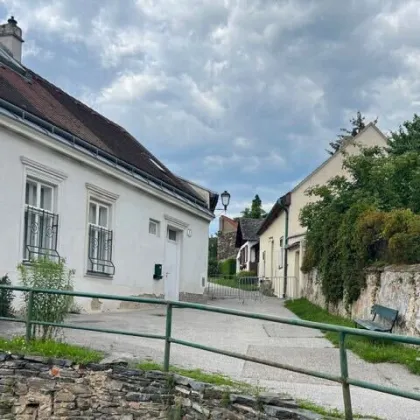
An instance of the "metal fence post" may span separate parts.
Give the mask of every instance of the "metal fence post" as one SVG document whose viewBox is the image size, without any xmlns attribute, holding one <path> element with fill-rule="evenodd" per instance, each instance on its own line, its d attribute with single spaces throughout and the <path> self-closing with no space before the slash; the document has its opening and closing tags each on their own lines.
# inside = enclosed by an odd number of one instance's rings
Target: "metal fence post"
<svg viewBox="0 0 420 420">
<path fill-rule="evenodd" d="M 344 401 L 345 417 L 346 420 L 353 420 L 352 406 L 351 401 L 350 386 L 347 381 L 348 377 L 348 370 L 347 355 L 345 345 L 345 333 L 340 331 L 339 336 L 340 363 L 342 384 L 343 398 Z"/>
<path fill-rule="evenodd" d="M 32 336 L 31 329 L 32 329 L 32 325 L 31 321 L 33 308 L 33 297 L 34 292 L 30 289 L 28 296 L 28 302 L 26 318 L 26 333 L 25 338 L 27 343 L 31 340 Z"/>
<path fill-rule="evenodd" d="M 169 372 L 170 362 L 170 347 L 171 343 L 170 338 L 171 340 L 172 320 L 172 305 L 173 304 L 169 303 L 167 304 L 166 323 L 165 341 L 164 360 L 164 365 L 163 367 L 165 372 Z"/>
</svg>

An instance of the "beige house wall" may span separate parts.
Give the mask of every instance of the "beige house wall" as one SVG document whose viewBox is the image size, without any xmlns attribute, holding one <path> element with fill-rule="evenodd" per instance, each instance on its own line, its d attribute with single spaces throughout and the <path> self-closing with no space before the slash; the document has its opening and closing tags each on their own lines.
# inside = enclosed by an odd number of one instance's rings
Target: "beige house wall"
<svg viewBox="0 0 420 420">
<path fill-rule="evenodd" d="M 308 203 L 316 200 L 316 197 L 309 197 L 305 193 L 308 188 L 318 185 L 322 185 L 337 175 L 348 176 L 347 172 L 343 169 L 343 153 L 337 153 L 329 158 L 291 191 L 291 204 L 289 208 L 289 239 L 287 283 L 286 293 L 287 297 L 296 298 L 303 296 L 307 280 L 307 276 L 300 271 L 305 251 L 305 237 L 306 229 L 300 225 L 299 216 L 301 209 Z M 285 236 L 285 213 L 281 212 L 280 214 L 269 227 L 260 237 L 260 258 L 259 277 L 273 278 L 273 288 L 276 296 L 282 297 L 284 284 L 283 283 L 284 270 L 283 264 L 279 264 L 280 253 L 280 238 Z M 386 140 L 383 134 L 372 123 L 350 143 L 345 148 L 346 153 L 353 155 L 358 153 L 359 147 L 386 146 Z M 266 262 L 262 261 L 264 250 Z"/>
<path fill-rule="evenodd" d="M 337 153 L 328 159 L 292 190 L 291 205 L 289 211 L 290 215 L 289 224 L 289 236 L 302 233 L 306 230 L 300 225 L 299 218 L 300 211 L 308 202 L 316 201 L 316 197 L 308 197 L 305 193 L 309 187 L 320 185 L 324 185 L 327 181 L 336 176 L 348 176 L 347 172 L 343 169 L 343 163 L 344 157 L 342 153 Z M 345 147 L 345 152 L 351 155 L 359 153 L 359 146 L 368 147 L 378 146 L 385 147 L 386 141 L 382 133 L 374 125 L 369 125 L 356 139 Z"/>
<path fill-rule="evenodd" d="M 259 275 L 261 277 L 265 277 L 273 279 L 273 284 L 274 294 L 279 297 L 281 297 L 283 293 L 284 257 L 284 251 L 283 254 L 283 262 L 282 259 L 282 255 L 280 247 L 280 238 L 285 237 L 285 214 L 281 213 L 275 221 L 260 237 L 260 252 Z M 265 250 L 265 261 L 262 259 L 264 258 L 263 253 Z"/>
</svg>

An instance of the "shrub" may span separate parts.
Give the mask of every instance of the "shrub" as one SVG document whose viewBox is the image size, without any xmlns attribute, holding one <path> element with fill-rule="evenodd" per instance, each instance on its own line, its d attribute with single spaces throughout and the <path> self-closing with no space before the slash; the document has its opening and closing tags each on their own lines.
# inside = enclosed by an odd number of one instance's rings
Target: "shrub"
<svg viewBox="0 0 420 420">
<path fill-rule="evenodd" d="M 254 286 L 259 284 L 259 280 L 255 272 L 251 271 L 247 271 L 245 270 L 237 273 L 236 276 L 237 281 L 243 286 L 250 285 L 254 285 Z"/>
<path fill-rule="evenodd" d="M 57 262 L 51 261 L 47 259 L 34 259 L 29 266 L 20 264 L 18 268 L 20 272 L 21 281 L 24 286 L 35 288 L 62 290 L 72 290 L 72 278 L 74 274 L 74 270 L 70 270 L 66 268 L 64 259 Z M 72 303 L 72 296 L 35 293 L 33 299 L 33 304 L 31 316 L 33 320 L 59 323 L 63 323 L 66 316 L 70 311 Z M 55 326 L 33 325 L 32 338 L 44 340 L 49 340 L 55 338 L 59 332 L 59 328 Z M 29 294 L 25 293 L 25 311 L 28 312 L 28 300 Z"/>
<path fill-rule="evenodd" d="M 417 233 L 395 233 L 390 239 L 388 243 L 388 247 L 389 261 L 394 264 L 414 264 L 420 262 L 420 235 Z"/>
<path fill-rule="evenodd" d="M 12 305 L 14 297 L 13 291 L 9 289 L 0 289 L 0 316 L 5 317 L 9 317 L 13 315 L 13 307 Z M 0 285 L 6 285 L 10 286 L 11 282 L 7 274 L 0 278 Z"/>
<path fill-rule="evenodd" d="M 219 262 L 217 260 L 213 259 L 209 259 L 208 264 L 208 275 L 209 277 L 213 277 L 217 276 L 220 272 L 219 266 Z"/>
<path fill-rule="evenodd" d="M 253 271 L 239 271 L 241 272 L 237 273 L 237 277 L 241 278 L 246 277 L 255 277 L 257 276 L 255 272 Z"/>
<path fill-rule="evenodd" d="M 230 258 L 232 259 L 227 259 L 221 262 L 220 263 L 220 273 L 226 276 L 230 276 L 235 275 L 236 271 L 236 259 Z"/>
</svg>

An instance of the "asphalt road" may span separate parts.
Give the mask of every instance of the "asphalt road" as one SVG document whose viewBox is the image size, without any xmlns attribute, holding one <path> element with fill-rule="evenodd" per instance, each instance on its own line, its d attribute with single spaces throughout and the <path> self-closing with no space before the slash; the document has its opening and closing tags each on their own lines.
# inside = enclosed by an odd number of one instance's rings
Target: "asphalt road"
<svg viewBox="0 0 420 420">
<path fill-rule="evenodd" d="M 279 362 L 325 372 L 339 374 L 339 352 L 323 336 L 320 331 L 298 327 L 187 309 L 174 309 L 173 337 Z M 320 405 L 343 410 L 341 385 L 284 370 L 264 366 L 173 344 L 171 352 L 171 364 L 189 368 L 198 368 L 210 372 L 219 372 L 238 380 L 244 381 L 271 390 L 288 393 L 296 398 L 308 400 Z M 111 358 L 147 359 L 163 362 L 163 341 L 66 329 L 63 335 L 66 341 L 99 349 L 111 354 Z M 165 328 L 164 308 L 148 308 L 144 310 L 72 316 L 71 322 L 82 325 L 158 334 L 164 334 Z M 351 387 L 354 412 L 366 415 L 372 415 L 391 420 L 420 420 L 420 402 L 409 400 L 359 388 Z M 349 375 L 353 378 L 388 386 L 395 386 L 415 392 L 420 392 L 420 377 L 410 374 L 404 367 L 391 364 L 371 364 L 363 361 L 349 351 Z M 281 300 L 266 297 L 263 301 L 228 299 L 212 301 L 211 305 L 286 317 L 296 317 L 284 307 Z M 0 335 L 19 334 L 19 325 L 0 324 Z"/>
</svg>

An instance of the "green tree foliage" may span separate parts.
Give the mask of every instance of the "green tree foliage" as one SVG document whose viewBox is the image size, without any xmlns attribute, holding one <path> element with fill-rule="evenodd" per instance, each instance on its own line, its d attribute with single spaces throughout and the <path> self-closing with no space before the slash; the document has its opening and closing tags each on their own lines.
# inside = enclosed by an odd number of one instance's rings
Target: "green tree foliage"
<svg viewBox="0 0 420 420">
<path fill-rule="evenodd" d="M 208 249 L 208 276 L 213 277 L 217 275 L 219 271 L 219 267 L 217 259 L 218 236 L 211 236 L 210 238 L 209 236 Z"/>
<path fill-rule="evenodd" d="M 340 129 L 340 134 L 338 134 L 337 139 L 329 143 L 331 149 L 326 151 L 331 155 L 333 155 L 341 149 L 346 140 L 356 136 L 358 134 L 364 129 L 366 125 L 365 122 L 365 118 L 360 111 L 357 111 L 356 116 L 350 119 L 351 129 L 343 128 Z M 377 124 L 377 119 L 375 119 L 374 123 Z"/>
<path fill-rule="evenodd" d="M 13 315 L 13 304 L 14 294 L 12 290 L 8 289 L 0 289 L 0 317 L 9 317 Z M 0 285 L 5 285 L 10 286 L 11 282 L 7 274 L 0 278 Z"/>
<path fill-rule="evenodd" d="M 252 201 L 251 206 L 251 208 L 245 208 L 241 213 L 242 217 L 246 218 L 261 219 L 265 217 L 267 213 L 263 210 L 262 206 L 262 202 L 258 194 L 257 194 Z"/>
<path fill-rule="evenodd" d="M 389 140 L 389 152 L 395 155 L 401 155 L 408 152 L 420 152 L 420 118 L 416 113 L 414 116 L 413 121 L 406 121 L 400 126 L 398 131 L 392 132 L 391 136 Z"/>
<path fill-rule="evenodd" d="M 236 259 L 232 258 L 231 259 L 227 259 L 219 263 L 220 267 L 220 273 L 226 276 L 231 276 L 235 274 L 236 272 Z"/>
<path fill-rule="evenodd" d="M 415 115 L 413 122 L 406 122 L 397 133 L 392 133 L 387 152 L 377 147 L 361 149 L 359 155 L 345 156 L 343 168 L 350 174 L 350 178 L 335 177 L 326 184 L 309 189 L 307 194 L 318 199 L 304 206 L 300 215 L 302 225 L 308 227 L 307 236 L 306 251 L 302 268 L 306 272 L 316 269 L 322 284 L 322 289 L 327 301 L 334 304 L 341 300 L 350 303 L 357 299 L 364 284 L 364 269 L 373 263 L 420 263 L 420 119 Z"/>
<path fill-rule="evenodd" d="M 27 287 L 44 289 L 67 290 L 72 290 L 73 286 L 72 279 L 75 271 L 67 269 L 64 260 L 56 262 L 44 258 L 32 260 L 30 265 L 19 265 L 18 268 L 22 284 Z M 33 298 L 32 319 L 38 321 L 43 321 L 57 323 L 63 323 L 70 311 L 72 306 L 73 300 L 71 296 L 36 293 Z M 54 339 L 57 335 L 60 329 L 54 326 L 33 325 L 32 338 L 47 340 Z M 25 310 L 28 311 L 28 294 L 25 294 L 25 300 L 26 306 Z"/>
<path fill-rule="evenodd" d="M 210 238 L 209 236 L 208 251 L 209 260 L 215 260 L 217 259 L 217 255 L 218 237 L 216 236 L 211 236 Z"/>
</svg>

